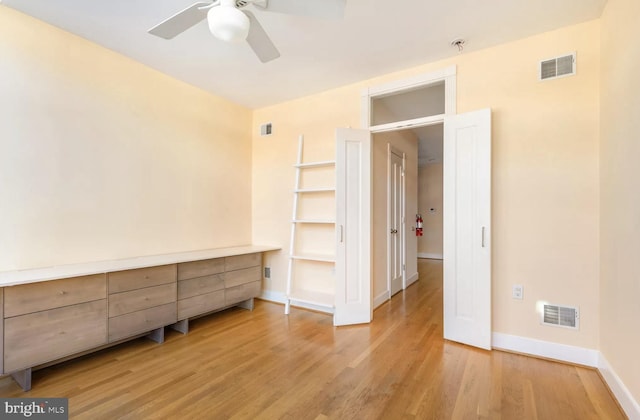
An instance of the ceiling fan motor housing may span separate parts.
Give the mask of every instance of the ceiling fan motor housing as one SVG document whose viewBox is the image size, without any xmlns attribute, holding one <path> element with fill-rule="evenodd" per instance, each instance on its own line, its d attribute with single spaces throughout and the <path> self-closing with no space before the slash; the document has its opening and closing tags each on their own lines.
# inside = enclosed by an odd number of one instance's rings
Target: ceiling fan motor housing
<svg viewBox="0 0 640 420">
<path fill-rule="evenodd" d="M 243 12 L 236 8 L 236 0 L 221 0 L 220 5 L 216 7 L 212 7 L 209 11 L 207 17 L 209 28 L 212 34 L 218 39 L 229 42 L 237 42 L 244 41 L 248 35 L 250 27 L 250 20 Z"/>
</svg>

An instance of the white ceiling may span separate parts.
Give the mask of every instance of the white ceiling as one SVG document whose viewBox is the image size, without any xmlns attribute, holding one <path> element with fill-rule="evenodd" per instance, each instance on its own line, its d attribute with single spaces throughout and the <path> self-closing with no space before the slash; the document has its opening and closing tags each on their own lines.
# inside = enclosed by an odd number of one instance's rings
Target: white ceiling
<svg viewBox="0 0 640 420">
<path fill-rule="evenodd" d="M 606 0 L 406 0 L 394 1 L 372 0 L 347 0 L 344 21 L 329 21 L 258 11 L 254 12 L 281 53 L 281 58 L 265 64 L 261 63 L 246 44 L 226 44 L 211 37 L 205 21 L 169 41 L 147 34 L 149 28 L 194 2 L 186 0 L 1 0 L 3 5 L 11 7 L 123 54 L 171 76 L 251 108 L 256 108 L 307 95 L 457 54 L 457 49 L 450 47 L 450 41 L 458 37 L 466 38 L 465 51 L 473 51 L 546 31 L 599 17 Z"/>
<path fill-rule="evenodd" d="M 443 124 L 438 124 L 416 128 L 412 130 L 418 139 L 418 166 L 422 167 L 429 164 L 439 163 L 443 163 L 443 145 L 444 129 Z"/>
</svg>

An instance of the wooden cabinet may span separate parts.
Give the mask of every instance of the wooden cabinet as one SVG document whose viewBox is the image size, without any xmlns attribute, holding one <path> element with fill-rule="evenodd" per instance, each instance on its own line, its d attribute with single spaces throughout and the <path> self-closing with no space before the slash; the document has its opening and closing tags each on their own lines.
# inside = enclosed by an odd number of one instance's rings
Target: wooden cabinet
<svg viewBox="0 0 640 420">
<path fill-rule="evenodd" d="M 175 302 L 163 305 L 150 307 L 150 308 L 115 317 L 109 319 L 109 342 L 117 341 L 135 335 L 158 329 L 176 322 L 176 307 Z"/>
<path fill-rule="evenodd" d="M 118 266 L 119 270 L 112 271 L 101 269 L 106 273 L 66 278 L 69 274 L 68 267 L 64 268 L 65 279 L 46 280 L 23 284 L 0 286 L 0 373 L 10 373 L 26 391 L 31 388 L 31 368 L 147 333 L 149 338 L 159 342 L 164 340 L 164 326 L 170 326 L 184 333 L 188 331 L 188 319 L 236 305 L 251 309 L 261 289 L 262 251 L 253 249 L 246 254 L 227 256 L 225 249 L 213 250 L 208 258 L 199 253 L 197 260 L 176 259 L 177 263 L 157 265 L 142 268 L 122 269 L 137 265 Z M 92 272 L 83 266 L 71 275 Z"/>
<path fill-rule="evenodd" d="M 260 294 L 261 286 L 261 265 L 253 267 L 245 268 L 227 272 L 225 274 L 225 301 L 226 305 L 231 305 L 235 303 L 255 297 Z M 261 260 L 258 260 L 258 264 L 260 264 Z"/>
<path fill-rule="evenodd" d="M 164 327 L 177 321 L 176 303 L 177 299 L 177 265 L 168 265 L 108 273 L 109 302 L 108 307 L 109 324 L 108 333 L 108 342 L 114 342 L 135 335 L 140 334 Z"/>
<path fill-rule="evenodd" d="M 140 289 L 147 287 L 171 283 L 175 283 L 176 279 L 176 264 L 165 265 L 112 272 L 108 273 L 108 286 L 109 294 L 117 293 Z"/>
<path fill-rule="evenodd" d="M 206 313 L 221 309 L 225 307 L 224 293 L 224 258 L 207 260 L 189 263 L 179 264 L 178 270 L 179 274 L 178 289 L 178 319 L 182 320 Z"/>
<path fill-rule="evenodd" d="M 222 309 L 258 296 L 261 289 L 261 269 L 262 257 L 261 253 L 247 254 L 178 264 L 178 319 L 183 320 L 210 312 Z"/>
<path fill-rule="evenodd" d="M 38 365 L 105 344 L 107 337 L 107 308 L 105 275 L 101 274 L 40 283 L 15 286 L 4 288 L 4 371 L 8 373 Z"/>
<path fill-rule="evenodd" d="M 83 303 L 14 317 L 5 319 L 5 339 L 6 343 L 4 364 L 6 372 L 12 372 L 41 364 L 102 345 L 106 343 L 106 301 L 102 299 L 97 301 Z"/>
<path fill-rule="evenodd" d="M 4 309 L 4 317 L 8 318 L 29 313 L 37 312 L 106 298 L 106 286 L 104 273 L 99 275 L 85 276 L 40 283 L 35 283 L 6 288 L 6 301 Z"/>
<path fill-rule="evenodd" d="M 0 288 L 0 314 L 3 314 L 0 318 L 0 374 L 4 373 L 4 314 L 4 288 Z"/>
</svg>

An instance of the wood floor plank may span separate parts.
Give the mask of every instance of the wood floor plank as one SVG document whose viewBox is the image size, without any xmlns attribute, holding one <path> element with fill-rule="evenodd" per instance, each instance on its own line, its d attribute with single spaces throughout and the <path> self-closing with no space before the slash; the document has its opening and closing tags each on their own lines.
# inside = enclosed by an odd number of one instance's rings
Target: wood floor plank
<svg viewBox="0 0 640 420">
<path fill-rule="evenodd" d="M 334 328 L 331 317 L 324 314 L 295 309 L 286 317 L 280 305 L 257 300 L 254 311 L 232 309 L 191 321 L 187 336 L 168 329 L 162 345 L 141 338 L 33 372 L 33 390 L 25 394 L 10 378 L 0 378 L 0 397 L 67 397 L 72 419 L 295 419 L 323 420 L 330 419 L 625 419 L 624 415 L 598 373 L 591 369 L 497 351 L 489 352 L 442 340 L 442 263 L 434 260 L 419 260 L 420 280 L 375 311 L 373 324 Z"/>
</svg>

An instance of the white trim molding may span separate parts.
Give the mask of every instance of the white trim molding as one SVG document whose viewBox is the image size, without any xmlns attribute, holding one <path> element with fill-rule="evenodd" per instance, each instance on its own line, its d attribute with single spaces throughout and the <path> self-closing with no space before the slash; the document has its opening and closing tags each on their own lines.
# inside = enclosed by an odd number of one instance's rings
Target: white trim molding
<svg viewBox="0 0 640 420">
<path fill-rule="evenodd" d="M 280 304 L 286 304 L 286 293 L 265 290 L 264 289 L 258 299 Z M 291 306 L 315 311 L 330 314 L 334 313 L 333 309 L 330 309 L 326 307 L 318 306 L 301 302 L 291 301 Z"/>
<path fill-rule="evenodd" d="M 418 258 L 427 259 L 432 259 L 443 260 L 443 254 L 425 253 L 418 253 L 417 256 Z"/>
<path fill-rule="evenodd" d="M 598 363 L 598 369 L 607 384 L 627 416 L 632 420 L 640 420 L 640 404 L 636 401 L 631 393 L 613 369 L 606 359 L 604 355 L 600 352 Z"/>
<path fill-rule="evenodd" d="M 405 289 L 414 283 L 419 279 L 419 273 L 417 272 L 407 278 L 406 285 Z"/>
<path fill-rule="evenodd" d="M 259 299 L 275 303 L 284 304 L 286 303 L 286 294 L 282 292 L 278 292 L 269 290 L 262 290 L 262 294 L 258 297 Z"/>
<path fill-rule="evenodd" d="M 592 367 L 598 367 L 599 351 L 594 349 L 590 349 L 545 341 L 524 337 L 493 332 L 492 337 L 492 348 L 499 349 L 567 362 Z"/>
<path fill-rule="evenodd" d="M 391 299 L 389 290 L 385 290 L 385 291 L 381 293 L 377 296 L 374 298 L 373 305 L 373 309 L 377 308 L 389 300 Z"/>
<path fill-rule="evenodd" d="M 457 87 L 456 80 L 457 70 L 455 65 L 435 71 L 395 81 L 385 84 L 366 88 L 361 91 L 361 124 L 362 128 L 371 130 L 371 102 L 374 97 L 382 97 L 407 91 L 445 81 L 445 115 L 453 115 L 456 113 Z M 442 115 L 423 121 L 413 121 L 397 122 L 385 125 L 378 131 L 386 131 L 403 128 L 407 124 L 414 126 L 428 125 L 441 122 L 444 119 Z"/>
</svg>

